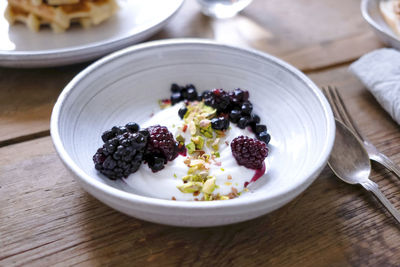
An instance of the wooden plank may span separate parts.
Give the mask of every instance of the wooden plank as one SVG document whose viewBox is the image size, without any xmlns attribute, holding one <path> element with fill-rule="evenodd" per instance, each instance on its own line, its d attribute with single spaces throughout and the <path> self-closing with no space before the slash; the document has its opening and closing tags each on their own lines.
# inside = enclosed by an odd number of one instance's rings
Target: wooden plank
<svg viewBox="0 0 400 267">
<path fill-rule="evenodd" d="M 162 32 L 153 37 L 153 39 L 176 37 L 196 37 L 216 39 L 221 42 L 247 47 L 252 47 L 282 58 L 301 69 L 307 71 L 351 61 L 372 50 L 382 47 L 383 45 L 378 39 L 364 20 L 361 15 L 359 0 L 326 0 L 322 1 L 314 0 L 285 1 L 279 0 L 266 0 L 262 1 L 254 1 L 237 17 L 233 19 L 218 21 L 207 18 L 200 13 L 197 6 L 187 0 L 181 11 Z"/>
<path fill-rule="evenodd" d="M 374 198 L 360 187 L 348 185 L 340 181 L 326 168 L 317 180 L 300 196 L 284 207 L 270 214 L 248 222 L 222 227 L 189 229 L 157 225 L 126 216 L 107 207 L 83 191 L 65 169 L 55 153 L 49 137 L 45 137 L 0 148 L 0 214 L 0 266 L 23 265 L 41 266 L 46 265 L 120 265 L 139 266 L 143 265 L 244 266 L 270 265 L 275 266 L 396 266 L 400 260 L 400 234 L 397 224 Z M 400 165 L 400 133 L 397 126 L 379 106 L 358 81 L 347 72 L 347 66 L 332 70 L 314 73 L 310 76 L 320 85 L 335 84 L 339 86 L 351 111 L 363 132 L 381 149 L 389 154 Z M 374 165 L 373 178 L 381 187 L 386 196 L 400 209 L 400 182 L 384 168 Z"/>
<path fill-rule="evenodd" d="M 48 132 L 49 128 L 49 120 L 53 106 L 58 96 L 64 87 L 78 72 L 84 68 L 87 64 L 58 68 L 36 69 L 12 69 L 0 68 L 0 147 L 7 139 L 9 142 L 22 137 L 29 139 L 30 136 L 41 132 Z"/>
<path fill-rule="evenodd" d="M 300 68 L 306 70 L 312 70 L 353 60 L 363 54 L 374 49 L 382 46 L 362 18 L 360 14 L 358 0 L 311 0 L 289 1 L 273 0 L 255 1 L 238 17 L 234 20 L 215 21 L 207 18 L 200 13 L 198 5 L 193 1 L 186 1 L 183 7 L 162 32 L 151 38 L 156 39 L 180 37 L 194 37 L 213 38 L 223 42 L 237 45 L 254 47 L 280 57 Z M 59 93 L 70 79 L 87 65 L 82 65 L 59 68 L 27 70 L 0 68 L 0 146 L 31 139 L 37 136 L 42 136 L 48 133 L 51 110 Z"/>
</svg>

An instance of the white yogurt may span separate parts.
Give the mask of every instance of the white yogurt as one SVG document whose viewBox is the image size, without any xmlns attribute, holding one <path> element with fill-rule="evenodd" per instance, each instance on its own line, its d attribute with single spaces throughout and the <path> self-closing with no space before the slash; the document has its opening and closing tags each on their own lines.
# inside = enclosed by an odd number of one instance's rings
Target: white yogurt
<svg viewBox="0 0 400 267">
<path fill-rule="evenodd" d="M 188 168 L 184 161 L 186 157 L 179 155 L 175 160 L 168 162 L 163 170 L 153 173 L 147 164 L 142 164 L 138 171 L 125 179 L 126 183 L 137 192 L 147 196 L 164 199 L 170 199 L 173 197 L 177 200 L 188 200 L 201 199 L 203 195 L 194 196 L 190 193 L 183 193 L 176 187 L 183 184 L 182 177 L 187 175 Z M 219 149 L 220 157 L 215 160 L 221 164 L 211 164 L 209 174 L 216 177 L 216 185 L 218 186 L 212 193 L 214 194 L 226 195 L 232 192 L 232 187 L 236 188 L 239 193 L 243 191 L 245 182 L 249 182 L 255 174 L 255 171 L 239 165 L 237 163 L 231 152 L 230 143 L 235 137 L 242 135 L 246 135 L 254 138 L 254 134 L 246 129 L 241 129 L 231 122 L 230 129 L 226 131 L 226 136 L 221 139 Z M 183 120 L 178 116 L 178 110 L 185 104 L 181 103 L 162 110 L 153 115 L 150 119 L 141 125 L 142 128 L 158 124 L 167 127 L 174 137 L 183 133 L 177 129 L 184 124 Z M 186 130 L 185 140 L 190 140 L 190 133 Z M 205 148 L 206 153 L 211 153 Z M 229 175 L 231 179 L 227 179 Z"/>
</svg>

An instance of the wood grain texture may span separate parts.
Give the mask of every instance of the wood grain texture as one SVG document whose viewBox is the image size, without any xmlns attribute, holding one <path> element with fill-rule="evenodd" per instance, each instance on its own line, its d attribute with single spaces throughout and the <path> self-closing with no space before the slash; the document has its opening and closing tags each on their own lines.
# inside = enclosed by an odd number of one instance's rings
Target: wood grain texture
<svg viewBox="0 0 400 267">
<path fill-rule="evenodd" d="M 360 0 L 256 0 L 238 17 L 233 20 L 215 21 L 207 18 L 201 14 L 195 0 L 187 0 L 181 10 L 161 32 L 151 38 L 155 40 L 164 38 L 191 37 L 212 38 L 225 43 L 242 46 L 250 46 L 283 58 L 299 68 L 308 71 L 348 62 L 371 50 L 382 46 L 360 14 Z M 50 114 L 57 97 L 65 85 L 80 71 L 88 64 L 82 64 L 77 66 L 58 68 L 26 70 L 0 68 L 0 146 L 35 138 L 39 134 L 48 132 Z"/>
<path fill-rule="evenodd" d="M 49 137 L 45 137 L 0 148 L 0 266 L 25 265 L 35 266 L 98 265 L 137 266 L 147 265 L 152 266 L 257 266 L 261 265 L 282 266 L 397 266 L 400 261 L 400 235 L 399 226 L 373 197 L 359 186 L 351 186 L 340 181 L 326 168 L 315 182 L 300 196 L 279 210 L 251 221 L 223 227 L 190 229 L 157 225 L 126 216 L 107 207 L 83 191 L 65 169 L 55 153 Z M 354 77 L 349 74 L 345 67 L 314 73 L 309 76 L 320 85 L 333 84 L 338 85 L 351 111 L 363 132 L 380 149 L 392 157 L 396 163 L 400 165 L 400 129 L 378 105 L 373 98 Z M 374 165 L 372 179 L 378 183 L 387 197 L 400 209 L 400 181 L 380 166 Z"/>
<path fill-rule="evenodd" d="M 221 42 L 248 47 L 252 47 L 279 57 L 291 63 L 300 69 L 308 71 L 329 66 L 351 61 L 370 51 L 383 46 L 364 20 L 361 15 L 359 0 L 325 0 L 321 1 L 313 0 L 255 0 L 237 17 L 230 20 L 217 21 L 203 16 L 199 11 L 193 0 L 188 0 L 176 17 L 159 33 L 153 39 L 176 37 L 196 37 L 216 39 Z"/>
</svg>

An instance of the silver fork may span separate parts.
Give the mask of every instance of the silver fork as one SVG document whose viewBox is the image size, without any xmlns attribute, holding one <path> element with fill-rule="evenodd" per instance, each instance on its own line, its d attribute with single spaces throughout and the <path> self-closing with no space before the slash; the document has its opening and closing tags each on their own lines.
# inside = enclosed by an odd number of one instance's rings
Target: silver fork
<svg viewBox="0 0 400 267">
<path fill-rule="evenodd" d="M 362 136 L 360 131 L 353 120 L 348 111 L 336 87 L 329 86 L 327 87 L 323 87 L 321 88 L 323 92 L 327 98 L 333 110 L 335 117 L 342 122 L 348 127 L 350 128 L 360 141 L 362 141 L 370 159 L 377 162 L 381 164 L 395 174 L 400 179 L 400 168 L 389 158 L 378 150 L 369 140 Z"/>
</svg>

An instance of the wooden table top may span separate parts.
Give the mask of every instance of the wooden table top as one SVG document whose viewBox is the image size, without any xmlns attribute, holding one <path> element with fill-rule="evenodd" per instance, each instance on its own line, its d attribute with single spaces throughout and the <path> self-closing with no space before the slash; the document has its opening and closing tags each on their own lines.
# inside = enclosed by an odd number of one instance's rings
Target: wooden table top
<svg viewBox="0 0 400 267">
<path fill-rule="evenodd" d="M 129 217 L 106 206 L 81 189 L 64 167 L 56 154 L 49 136 L 49 118 L 56 99 L 67 82 L 90 63 L 46 69 L 0 69 L 0 266 L 25 265 L 41 266 L 68 265 L 135 265 L 252 266 L 260 265 L 283 266 L 398 266 L 400 262 L 400 228 L 379 203 L 360 187 L 344 184 L 326 167 L 314 183 L 301 195 L 279 210 L 250 221 L 222 227 L 189 229 L 159 225 Z M 344 96 L 346 104 L 364 134 L 383 152 L 400 165 L 400 128 L 380 106 L 366 89 L 348 70 L 348 65 L 365 53 L 383 46 L 360 15 L 360 0 L 256 0 L 233 22 L 215 22 L 201 15 L 195 0 L 187 0 L 183 7 L 168 25 L 152 39 L 183 37 L 203 37 L 240 45 L 246 44 L 284 59 L 302 70 L 318 85 L 336 85 Z M 374 163 L 372 177 L 396 207 L 400 210 L 400 181 L 386 169 Z M 245 30 L 250 22 L 255 25 L 253 33 Z M 229 27 L 238 31 L 227 35 Z"/>
</svg>

